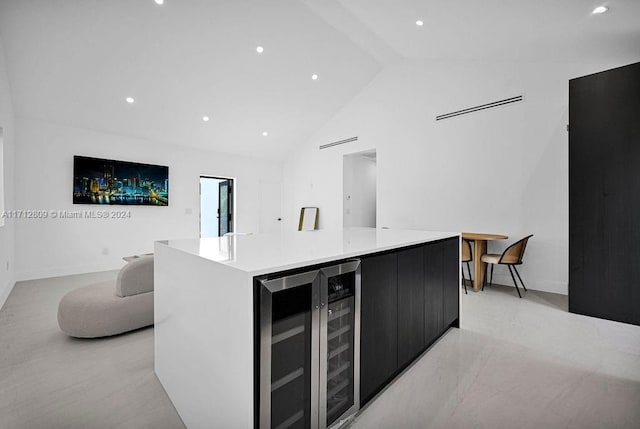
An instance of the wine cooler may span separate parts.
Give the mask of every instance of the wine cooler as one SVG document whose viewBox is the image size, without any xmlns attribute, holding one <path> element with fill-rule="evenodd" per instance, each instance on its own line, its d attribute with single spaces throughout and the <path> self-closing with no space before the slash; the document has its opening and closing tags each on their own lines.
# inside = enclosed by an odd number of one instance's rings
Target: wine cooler
<svg viewBox="0 0 640 429">
<path fill-rule="evenodd" d="M 360 261 L 355 260 L 299 274 L 275 278 L 260 279 L 260 320 L 259 429 L 315 429 L 338 428 L 359 410 L 360 314 Z"/>
</svg>

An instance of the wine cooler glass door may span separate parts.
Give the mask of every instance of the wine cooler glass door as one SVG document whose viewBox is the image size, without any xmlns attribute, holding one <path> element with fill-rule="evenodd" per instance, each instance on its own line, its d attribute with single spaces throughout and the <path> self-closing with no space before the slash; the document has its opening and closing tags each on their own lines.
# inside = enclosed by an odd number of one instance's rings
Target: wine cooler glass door
<svg viewBox="0 0 640 429">
<path fill-rule="evenodd" d="M 317 309 L 319 301 L 319 272 L 315 271 L 271 280 L 262 281 L 261 294 L 260 400 L 260 429 L 318 429 L 318 399 L 319 313 Z"/>
<path fill-rule="evenodd" d="M 346 263 L 321 270 L 320 307 L 320 412 L 320 427 L 338 427 L 359 409 L 359 349 L 360 261 L 351 261 Z"/>
</svg>

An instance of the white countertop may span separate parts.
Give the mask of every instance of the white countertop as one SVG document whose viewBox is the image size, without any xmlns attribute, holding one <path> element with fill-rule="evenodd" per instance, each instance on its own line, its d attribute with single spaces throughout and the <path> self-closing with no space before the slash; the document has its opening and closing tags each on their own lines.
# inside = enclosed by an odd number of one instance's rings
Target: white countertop
<svg viewBox="0 0 640 429">
<path fill-rule="evenodd" d="M 230 236 L 229 237 L 194 239 L 178 239 L 159 242 L 172 248 L 232 267 L 253 276 L 293 269 L 318 264 L 429 242 L 460 235 L 460 233 L 411 230 L 364 228 L 347 228 L 338 230 L 295 231 L 288 232 Z"/>
</svg>

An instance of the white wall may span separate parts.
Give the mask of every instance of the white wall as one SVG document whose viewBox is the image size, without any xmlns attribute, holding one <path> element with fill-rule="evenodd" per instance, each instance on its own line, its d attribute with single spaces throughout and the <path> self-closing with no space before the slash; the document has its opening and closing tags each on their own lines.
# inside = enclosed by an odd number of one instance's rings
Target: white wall
<svg viewBox="0 0 640 429">
<path fill-rule="evenodd" d="M 11 100 L 10 87 L 6 71 L 5 58 L 1 39 L 0 41 L 0 126 L 3 130 L 3 155 L 0 159 L 3 163 L 0 171 L 3 177 L 0 181 L 4 191 L 4 208 L 0 206 L 0 211 L 14 208 L 13 199 L 14 194 L 12 183 L 14 156 L 14 117 Z M 0 309 L 4 303 L 14 284 L 14 221 L 6 218 L 4 225 L 0 226 Z"/>
<path fill-rule="evenodd" d="M 421 61 L 403 63 L 387 68 L 308 142 L 287 160 L 284 171 L 285 217 L 304 205 L 320 207 L 320 228 L 329 228 L 342 226 L 342 179 L 340 174 L 343 155 L 374 148 L 377 152 L 378 226 L 421 229 L 502 233 L 510 236 L 510 242 L 530 233 L 536 234 L 529 243 L 522 272 L 524 280 L 530 288 L 567 294 L 568 273 L 568 158 L 566 125 L 568 121 L 568 79 L 624 64 L 514 63 L 444 62 Z M 437 122 L 436 115 L 521 94 L 525 96 L 525 102 Z M 358 135 L 359 141 L 319 151 L 318 145 Z M 511 284 L 508 274 L 499 269 L 495 272 L 498 283 Z M 490 251 L 500 252 L 507 243 L 490 245 Z"/>
<path fill-rule="evenodd" d="M 153 241 L 174 238 L 199 237 L 199 180 L 201 175 L 231 177 L 235 179 L 237 208 L 236 217 L 238 230 L 257 231 L 259 223 L 259 188 L 261 180 L 281 181 L 281 164 L 164 144 L 20 118 L 16 118 L 16 207 L 22 209 L 63 210 L 131 210 L 131 219 L 23 219 L 16 223 L 16 278 L 23 279 L 46 277 L 119 268 L 123 263 L 122 256 L 153 251 Z M 108 207 L 71 204 L 73 155 L 80 155 L 164 165 L 169 165 L 169 207 L 139 206 L 122 206 Z M 108 249 L 108 255 L 103 255 L 103 249 Z"/>
<path fill-rule="evenodd" d="M 376 160 L 359 154 L 353 154 L 344 156 L 343 163 L 343 226 L 348 227 L 376 227 Z"/>
</svg>

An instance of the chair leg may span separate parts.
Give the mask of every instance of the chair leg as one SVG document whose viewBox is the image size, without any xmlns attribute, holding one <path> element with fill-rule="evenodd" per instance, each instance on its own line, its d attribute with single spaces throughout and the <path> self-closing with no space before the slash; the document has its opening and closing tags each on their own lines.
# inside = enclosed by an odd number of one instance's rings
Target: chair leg
<svg viewBox="0 0 640 429">
<path fill-rule="evenodd" d="M 519 280 L 523 287 L 526 293 L 527 289 L 521 278 L 521 277 L 515 265 L 514 264 L 513 268 L 515 271 Z"/>
<path fill-rule="evenodd" d="M 482 289 L 483 291 L 486 284 L 487 286 L 488 268 L 488 264 L 485 264 L 485 275 L 483 281 Z M 489 285 L 492 285 L 492 280 L 494 264 L 490 264 L 491 265 L 491 272 L 490 270 L 491 275 Z"/>
<path fill-rule="evenodd" d="M 472 282 L 473 282 L 473 280 L 470 267 L 470 263 L 468 262 L 466 262 L 468 272 L 469 276 L 469 281 Z"/>
<path fill-rule="evenodd" d="M 485 274 L 484 276 L 481 290 L 484 291 L 484 290 L 486 283 L 487 279 L 486 272 L 486 265 L 485 267 Z"/>
<path fill-rule="evenodd" d="M 512 266 L 511 265 L 507 265 L 507 266 L 509 270 L 517 292 L 520 298 L 522 298 L 522 296 L 519 290 L 519 288 L 512 270 Z"/>
<path fill-rule="evenodd" d="M 492 287 L 492 280 L 493 276 L 494 264 L 491 264 L 490 279 L 489 285 L 490 284 Z"/>
<path fill-rule="evenodd" d="M 462 281 L 465 292 L 466 295 L 467 293 L 467 289 L 465 275 L 464 270 L 464 266 L 461 267 Z"/>
</svg>

